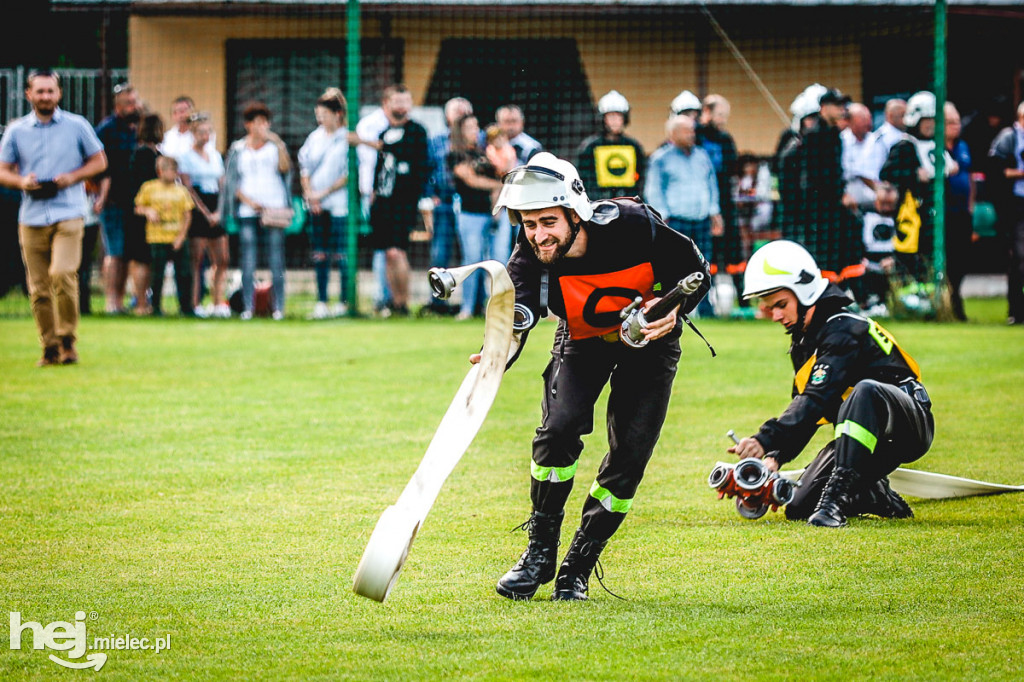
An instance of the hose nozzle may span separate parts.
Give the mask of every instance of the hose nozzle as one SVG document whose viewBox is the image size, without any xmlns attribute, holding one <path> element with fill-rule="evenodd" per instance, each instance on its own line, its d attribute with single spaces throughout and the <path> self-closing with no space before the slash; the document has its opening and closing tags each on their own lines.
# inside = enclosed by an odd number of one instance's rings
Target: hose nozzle
<svg viewBox="0 0 1024 682">
<path fill-rule="evenodd" d="M 429 270 L 429 282 L 433 296 L 439 299 L 444 300 L 449 299 L 452 295 L 456 286 L 456 281 L 453 275 L 444 268 L 435 267 Z"/>
</svg>

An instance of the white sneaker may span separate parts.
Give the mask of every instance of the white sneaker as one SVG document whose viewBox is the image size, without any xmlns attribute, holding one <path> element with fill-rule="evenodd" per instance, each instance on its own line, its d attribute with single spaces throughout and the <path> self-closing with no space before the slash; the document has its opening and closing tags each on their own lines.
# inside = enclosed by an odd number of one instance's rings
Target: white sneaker
<svg viewBox="0 0 1024 682">
<path fill-rule="evenodd" d="M 284 319 L 284 315 L 282 311 L 280 310 L 275 310 L 272 314 L 272 319 L 276 321 L 279 321 Z"/>
<path fill-rule="evenodd" d="M 252 311 L 246 310 L 247 311 L 243 311 L 240 315 L 240 319 L 244 321 L 247 321 L 252 319 L 253 315 Z"/>
<path fill-rule="evenodd" d="M 229 305 L 225 303 L 215 305 L 212 313 L 214 317 L 221 318 L 231 318 L 231 309 Z"/>
<path fill-rule="evenodd" d="M 339 302 L 333 304 L 331 311 L 331 317 L 343 317 L 347 316 L 349 312 L 347 304 Z"/>
<path fill-rule="evenodd" d="M 204 319 L 211 317 L 211 312 L 209 306 L 199 305 L 194 308 L 194 315 L 198 318 Z"/>
<path fill-rule="evenodd" d="M 309 319 L 320 320 L 328 318 L 329 316 L 328 306 L 325 302 L 319 301 L 315 303 L 315 305 Z"/>
</svg>

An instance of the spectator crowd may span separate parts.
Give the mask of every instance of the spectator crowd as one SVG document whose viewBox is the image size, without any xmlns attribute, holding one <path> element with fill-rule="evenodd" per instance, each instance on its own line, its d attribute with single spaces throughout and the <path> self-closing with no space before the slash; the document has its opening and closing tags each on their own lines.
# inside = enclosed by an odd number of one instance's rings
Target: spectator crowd
<svg viewBox="0 0 1024 682">
<path fill-rule="evenodd" d="M 410 240 L 429 239 L 430 265 L 443 267 L 489 259 L 508 261 L 516 239 L 505 213 L 492 211 L 505 174 L 545 148 L 527 132 L 523 110 L 512 102 L 496 109 L 493 122 L 479 117 L 468 99 L 457 96 L 444 104 L 444 129 L 432 135 L 413 117 L 413 95 L 399 83 L 383 90 L 379 106 L 350 126 L 347 103 L 338 88 L 329 88 L 315 101 L 315 127 L 295 154 L 272 128 L 273 112 L 262 102 L 249 102 L 242 112 L 245 134 L 219 153 L 211 119 L 185 94 L 172 102 L 169 127 L 158 113 L 147 110 L 131 83 L 114 87 L 112 114 L 84 132 L 81 118 L 60 110 L 60 79 L 53 71 L 33 71 L 25 87 L 33 112 L 9 125 L 0 141 L 0 184 L 24 192 L 19 220 L 29 293 L 44 349 L 43 364 L 74 360 L 75 323 L 67 300 L 74 289 L 76 311 L 92 312 L 89 293 L 93 251 L 102 252 L 103 307 L 107 314 L 162 315 L 165 268 L 172 262 L 180 315 L 200 317 L 286 316 L 285 231 L 299 223 L 306 232 L 316 284 L 313 320 L 346 315 L 355 309 L 347 259 L 355 237 L 349 216 L 348 165 L 350 147 L 356 147 L 361 215 L 369 225 L 378 316 L 410 315 Z M 1005 127 L 994 109 L 963 130 L 957 107 L 944 102 L 945 150 L 935 152 L 937 100 L 929 91 L 884 103 L 884 121 L 875 128 L 871 109 L 837 90 L 812 83 L 790 105 L 791 119 L 770 159 L 739 151 L 729 130 L 730 102 L 716 93 L 701 99 L 686 89 L 669 103 L 663 142 L 649 154 L 628 132 L 631 104 L 615 89 L 598 98 L 593 134 L 582 140 L 572 160 L 592 201 L 638 195 L 660 213 L 669 226 L 694 240 L 715 271 L 738 280 L 757 245 L 781 237 L 804 245 L 830 280 L 848 291 L 868 315 L 887 316 L 894 306 L 927 313 L 934 284 L 934 179 L 940 164 L 945 177 L 945 261 L 953 316 L 966 319 L 960 294 L 979 196 L 992 204 L 1006 227 L 1010 288 L 1008 322 L 1024 324 L 1024 103 L 1013 126 Z M 423 301 L 419 312 L 468 319 L 482 314 L 488 295 L 483 277 L 466 280 L 458 307 L 439 301 Z M 697 315 L 755 314 L 733 298 L 736 287 L 718 286 L 696 311 Z M 31 142 L 50 127 L 75 140 L 60 159 Z M 241 281 L 229 292 L 229 232 L 236 233 Z M 58 250 L 68 219 L 76 221 L 71 251 Z M 255 281 L 261 252 L 272 274 L 268 285 Z M 43 230 L 61 225 L 41 252 Z M 331 277 L 336 269 L 340 279 L 331 303 Z"/>
</svg>

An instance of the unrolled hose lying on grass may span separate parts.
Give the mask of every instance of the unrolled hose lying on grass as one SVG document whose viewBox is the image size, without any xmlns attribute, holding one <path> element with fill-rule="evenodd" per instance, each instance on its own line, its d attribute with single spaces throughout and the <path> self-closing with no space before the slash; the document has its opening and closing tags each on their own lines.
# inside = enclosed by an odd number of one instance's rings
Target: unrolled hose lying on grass
<svg viewBox="0 0 1024 682">
<path fill-rule="evenodd" d="M 999 494 L 1013 492 L 1024 492 L 1024 485 L 1013 486 L 987 482 L 918 470 L 899 468 L 888 475 L 890 487 L 899 494 L 925 499 L 940 499 Z M 796 482 L 804 470 L 781 471 L 779 475 Z"/>
</svg>

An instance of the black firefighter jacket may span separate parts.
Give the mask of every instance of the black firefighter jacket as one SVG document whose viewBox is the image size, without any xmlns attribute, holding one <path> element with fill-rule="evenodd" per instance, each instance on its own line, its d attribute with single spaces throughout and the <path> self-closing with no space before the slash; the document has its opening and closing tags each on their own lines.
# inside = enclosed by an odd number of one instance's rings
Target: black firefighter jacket
<svg viewBox="0 0 1024 682">
<path fill-rule="evenodd" d="M 830 284 L 819 300 L 808 328 L 794 340 L 789 352 L 795 372 L 791 403 L 780 417 L 766 420 L 755 437 L 769 454 L 777 450 L 776 459 L 782 464 L 795 458 L 809 442 L 821 423 L 835 423 L 840 406 L 855 385 L 866 378 L 894 385 L 908 379 L 921 379 L 918 364 L 898 346 L 892 335 L 871 319 L 844 310 L 853 302 L 835 285 Z"/>
</svg>

